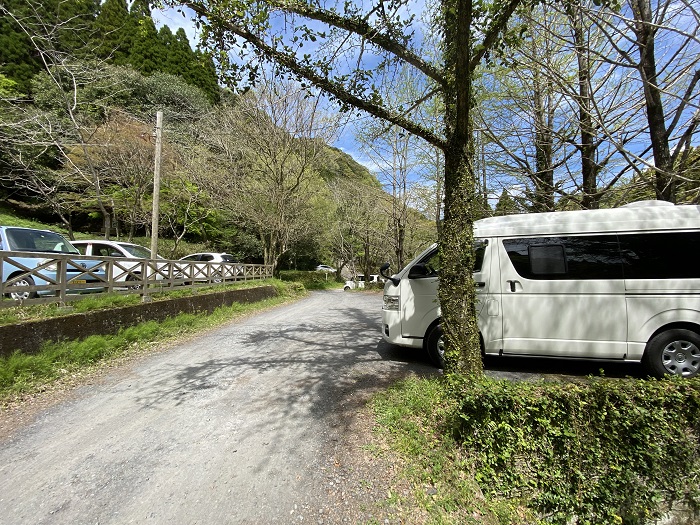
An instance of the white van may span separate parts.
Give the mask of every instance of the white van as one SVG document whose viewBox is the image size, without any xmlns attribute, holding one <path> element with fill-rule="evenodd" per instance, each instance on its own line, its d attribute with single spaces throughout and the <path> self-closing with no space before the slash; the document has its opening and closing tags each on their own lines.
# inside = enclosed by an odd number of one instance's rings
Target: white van
<svg viewBox="0 0 700 525">
<path fill-rule="evenodd" d="M 614 209 L 573 211 L 516 215 L 483 219 L 475 222 L 476 261 L 473 275 L 476 286 L 478 323 L 483 354 L 491 355 L 518 355 L 641 361 L 649 374 L 659 377 L 669 373 L 692 378 L 700 369 L 700 206 L 678 205 L 657 201 L 645 201 Z M 389 265 L 382 266 L 382 273 L 388 280 L 385 286 L 382 319 L 383 338 L 389 343 L 411 347 L 424 347 L 438 367 L 443 365 L 442 336 L 437 295 L 439 260 L 437 246 L 432 245 L 392 278 L 385 274 Z"/>
</svg>

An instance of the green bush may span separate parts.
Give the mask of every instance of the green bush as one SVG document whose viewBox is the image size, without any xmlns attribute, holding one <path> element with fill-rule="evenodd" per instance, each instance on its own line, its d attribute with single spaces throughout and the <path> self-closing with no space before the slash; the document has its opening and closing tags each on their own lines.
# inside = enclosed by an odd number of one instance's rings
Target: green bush
<svg viewBox="0 0 700 525">
<path fill-rule="evenodd" d="M 475 477 L 486 497 L 516 501 L 534 510 L 551 523 L 599 524 L 603 523 L 642 524 L 659 517 L 674 502 L 696 511 L 700 509 L 700 448 L 700 378 L 689 380 L 647 380 L 592 378 L 572 383 L 498 381 L 486 379 L 451 378 L 448 395 L 455 400 L 457 408 L 448 425 L 461 448 L 472 457 Z"/>
</svg>

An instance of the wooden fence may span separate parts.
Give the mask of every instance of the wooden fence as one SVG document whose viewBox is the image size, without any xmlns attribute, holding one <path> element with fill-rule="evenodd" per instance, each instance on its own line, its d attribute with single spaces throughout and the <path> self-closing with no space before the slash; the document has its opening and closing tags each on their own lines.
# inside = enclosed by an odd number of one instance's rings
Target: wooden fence
<svg viewBox="0 0 700 525">
<path fill-rule="evenodd" d="M 200 262 L 88 256 L 61 254 L 38 254 L 34 252 L 18 252 L 0 251 L 0 307 L 14 306 L 18 304 L 65 303 L 78 299 L 84 293 L 136 293 L 145 296 L 173 288 L 209 286 L 244 281 L 272 278 L 272 266 L 224 262 Z"/>
</svg>

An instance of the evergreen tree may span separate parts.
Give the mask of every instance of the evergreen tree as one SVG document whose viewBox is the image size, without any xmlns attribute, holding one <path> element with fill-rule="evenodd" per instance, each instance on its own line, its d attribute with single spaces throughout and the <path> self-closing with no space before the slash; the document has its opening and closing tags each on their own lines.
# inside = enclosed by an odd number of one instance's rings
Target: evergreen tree
<svg viewBox="0 0 700 525">
<path fill-rule="evenodd" d="M 495 215 L 498 216 L 513 214 L 519 213 L 521 211 L 515 201 L 508 192 L 504 187 L 495 208 Z"/>
<path fill-rule="evenodd" d="M 167 59 L 167 72 L 171 74 L 181 76 L 190 84 L 195 85 L 192 73 L 195 59 L 194 54 L 191 48 L 186 34 L 183 28 L 179 28 L 175 35 L 172 38 L 172 44 Z"/>
<path fill-rule="evenodd" d="M 173 71 L 171 63 L 172 57 L 176 43 L 175 41 L 175 37 L 170 29 L 166 24 L 159 29 L 158 36 L 160 42 L 160 46 L 164 53 L 164 57 L 160 65 L 160 71 L 169 74 L 178 74 Z"/>
<path fill-rule="evenodd" d="M 194 70 L 191 74 L 192 76 L 192 83 L 206 93 L 210 101 L 215 104 L 220 101 L 220 87 L 218 83 L 218 79 L 215 66 L 210 56 L 197 50 L 195 53 Z"/>
<path fill-rule="evenodd" d="M 98 58 L 106 59 L 117 65 L 127 65 L 129 61 L 129 55 L 135 32 L 130 19 L 126 0 L 106 0 L 102 5 L 94 25 L 96 38 L 95 53 Z"/>
<path fill-rule="evenodd" d="M 174 36 L 168 27 L 164 26 L 159 33 L 162 48 L 165 53 L 165 58 L 162 62 L 161 71 L 181 77 L 189 84 L 199 88 L 205 92 L 211 103 L 218 103 L 220 99 L 218 81 L 214 64 L 208 56 L 201 52 L 192 50 L 187 36 L 183 28 L 179 28 Z"/>
<path fill-rule="evenodd" d="M 80 58 L 88 58 L 94 55 L 93 49 L 95 20 L 99 11 L 100 4 L 99 0 L 74 0 L 67 2 L 53 0 L 52 12 L 54 19 L 53 25 L 58 28 L 56 48 L 61 51 Z M 45 6 L 50 2 L 44 2 Z"/>
<path fill-rule="evenodd" d="M 131 25 L 134 29 L 133 38 L 129 54 L 129 63 L 137 70 L 146 75 L 163 70 L 162 64 L 165 58 L 166 51 L 163 47 L 151 15 L 151 12 L 148 0 L 135 0 L 131 6 L 130 15 Z"/>
<path fill-rule="evenodd" d="M 32 13 L 26 1 L 20 0 L 5 0 L 0 6 L 0 73 L 10 80 L 16 83 L 15 90 L 21 93 L 29 94 L 31 90 L 31 78 L 42 68 L 37 53 L 28 36 L 14 20 L 14 18 L 26 20 Z"/>
</svg>

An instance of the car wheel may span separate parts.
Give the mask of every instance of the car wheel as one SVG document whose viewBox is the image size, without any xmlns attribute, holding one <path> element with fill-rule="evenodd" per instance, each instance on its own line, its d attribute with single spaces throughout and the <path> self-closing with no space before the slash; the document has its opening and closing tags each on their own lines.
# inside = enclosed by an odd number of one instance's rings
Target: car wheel
<svg viewBox="0 0 700 525">
<path fill-rule="evenodd" d="M 662 377 L 666 375 L 676 375 L 684 377 L 695 377 L 700 369 L 700 335 L 694 331 L 683 329 L 672 329 L 658 334 L 649 341 L 643 357 L 642 363 L 649 374 L 655 377 Z"/>
<path fill-rule="evenodd" d="M 349 286 L 345 286 L 344 289 L 344 291 L 349 291 L 350 289 L 350 287 Z"/>
<path fill-rule="evenodd" d="M 31 299 L 38 297 L 38 294 L 34 291 L 14 291 L 6 294 L 6 296 L 12 299 L 17 301 Z M 34 286 L 35 284 L 34 280 L 30 276 L 26 276 L 21 278 L 12 285 L 12 287 L 19 287 Z"/>
<path fill-rule="evenodd" d="M 212 277 L 212 282 L 216 284 L 219 284 L 223 282 L 223 278 L 221 274 L 219 273 L 215 273 Z"/>
<path fill-rule="evenodd" d="M 444 359 L 444 344 L 443 331 L 441 325 L 437 324 L 431 329 L 426 338 L 425 345 L 426 349 L 431 360 L 436 367 L 443 369 L 445 364 Z"/>
<path fill-rule="evenodd" d="M 127 288 L 131 290 L 139 290 L 143 288 L 144 287 L 140 284 L 127 284 Z M 136 281 L 140 280 L 139 277 L 135 276 L 136 275 L 129 274 L 126 278 L 127 283 L 130 281 Z"/>
</svg>

